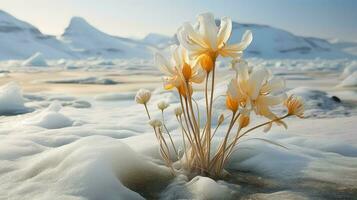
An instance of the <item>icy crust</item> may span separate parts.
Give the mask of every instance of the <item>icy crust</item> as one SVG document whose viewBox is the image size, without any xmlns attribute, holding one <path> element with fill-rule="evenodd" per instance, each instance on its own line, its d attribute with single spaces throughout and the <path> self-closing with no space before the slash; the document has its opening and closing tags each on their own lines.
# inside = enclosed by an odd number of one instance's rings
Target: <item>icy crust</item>
<svg viewBox="0 0 357 200">
<path fill-rule="evenodd" d="M 24 99 L 22 95 L 22 91 L 20 87 L 17 83 L 13 82 L 4 85 L 0 87 L 0 115 L 12 115 L 25 113 L 30 111 L 32 110 L 24 106 Z"/>
<path fill-rule="evenodd" d="M 304 101 L 305 110 L 304 115 L 306 117 L 317 117 L 321 118 L 326 117 L 336 117 L 336 115 L 344 116 L 345 115 L 349 115 L 351 111 L 347 108 L 342 105 L 341 100 L 334 99 L 332 96 L 325 92 L 320 90 L 312 89 L 305 87 L 298 87 L 289 91 L 288 90 L 288 94 L 293 94 L 297 96 L 300 96 Z"/>
</svg>

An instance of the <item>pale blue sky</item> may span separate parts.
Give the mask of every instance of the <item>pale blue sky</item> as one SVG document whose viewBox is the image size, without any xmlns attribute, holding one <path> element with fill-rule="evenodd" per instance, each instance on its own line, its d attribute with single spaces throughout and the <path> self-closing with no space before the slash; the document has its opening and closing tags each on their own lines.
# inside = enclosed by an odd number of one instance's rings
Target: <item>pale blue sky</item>
<svg viewBox="0 0 357 200">
<path fill-rule="evenodd" d="M 21 19 L 29 22 L 35 25 L 44 33 L 57 35 L 61 34 L 72 16 L 81 16 L 100 29 L 106 32 L 114 35 L 134 37 L 142 37 L 151 32 L 163 33 L 169 35 L 173 34 L 181 23 L 185 21 L 193 21 L 198 13 L 209 11 L 213 12 L 217 17 L 230 16 L 235 20 L 241 22 L 265 24 L 284 29 L 299 35 L 320 37 L 325 38 L 338 38 L 344 40 L 350 40 L 357 41 L 357 0 L 219 0 L 178 0 L 174 1 L 166 0 L 0 0 L 0 8 Z"/>
</svg>

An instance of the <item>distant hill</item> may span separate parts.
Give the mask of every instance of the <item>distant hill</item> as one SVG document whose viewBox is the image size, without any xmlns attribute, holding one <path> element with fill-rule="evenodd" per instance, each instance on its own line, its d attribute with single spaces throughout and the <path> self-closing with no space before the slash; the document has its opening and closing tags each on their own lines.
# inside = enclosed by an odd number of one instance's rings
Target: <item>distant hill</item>
<svg viewBox="0 0 357 200">
<path fill-rule="evenodd" d="M 121 37 L 113 36 L 103 32 L 88 23 L 85 19 L 78 17 L 73 17 L 62 35 L 57 37 L 43 34 L 34 26 L 18 19 L 5 12 L 0 10 L 0 60 L 19 59 L 25 59 L 39 52 L 47 59 L 80 59 L 92 57 L 100 57 L 108 59 L 122 58 L 129 59 L 134 58 L 151 59 L 154 51 L 167 49 L 172 44 L 177 43 L 176 35 L 172 37 L 154 33 L 151 33 L 141 40 L 137 40 Z M 230 42 L 239 42 L 244 31 L 248 29 L 252 30 L 254 39 L 252 43 L 245 52 L 245 56 L 250 57 L 273 58 L 344 58 L 355 57 L 356 45 L 349 44 L 333 43 L 322 39 L 297 36 L 286 31 L 265 25 L 249 24 L 241 24 L 233 21 L 233 30 Z"/>
</svg>

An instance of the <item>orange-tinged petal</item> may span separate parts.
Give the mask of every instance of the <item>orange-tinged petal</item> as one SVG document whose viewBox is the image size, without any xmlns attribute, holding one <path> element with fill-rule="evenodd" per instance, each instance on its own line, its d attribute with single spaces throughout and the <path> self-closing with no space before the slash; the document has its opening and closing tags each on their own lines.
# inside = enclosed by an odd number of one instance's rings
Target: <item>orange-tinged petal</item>
<svg viewBox="0 0 357 200">
<path fill-rule="evenodd" d="M 186 63 L 184 63 L 182 69 L 182 73 L 185 79 L 185 80 L 189 80 L 192 76 L 192 71 L 191 66 L 190 66 Z"/>
<path fill-rule="evenodd" d="M 230 111 L 236 112 L 238 109 L 238 101 L 234 99 L 229 95 L 227 95 L 226 100 L 226 105 L 227 109 L 232 110 Z"/>
<path fill-rule="evenodd" d="M 212 57 L 207 54 L 201 54 L 203 55 L 199 56 L 199 62 L 201 66 L 206 72 L 210 72 L 213 68 L 214 66 L 214 62 L 212 58 Z"/>
</svg>

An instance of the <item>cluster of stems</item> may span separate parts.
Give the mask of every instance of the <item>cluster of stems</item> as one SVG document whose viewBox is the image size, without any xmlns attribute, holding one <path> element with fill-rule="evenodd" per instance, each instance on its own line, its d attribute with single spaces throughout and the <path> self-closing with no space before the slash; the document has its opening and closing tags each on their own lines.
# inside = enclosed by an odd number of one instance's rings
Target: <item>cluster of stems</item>
<svg viewBox="0 0 357 200">
<path fill-rule="evenodd" d="M 249 122 L 237 122 L 241 114 L 239 110 L 232 111 L 227 129 L 222 140 L 220 141 L 218 146 L 212 146 L 215 133 L 224 122 L 224 118 L 222 114 L 216 126 L 212 128 L 212 120 L 215 85 L 215 63 L 211 71 L 207 71 L 204 90 L 205 98 L 205 108 L 206 120 L 204 125 L 200 125 L 201 118 L 198 104 L 193 98 L 190 90 L 192 83 L 186 80 L 183 85 L 185 93 L 178 91 L 180 100 L 180 112 L 175 113 L 177 121 L 180 127 L 182 135 L 182 151 L 178 151 L 170 133 L 165 124 L 164 113 L 164 109 L 161 110 L 162 118 L 160 122 L 154 123 L 152 125 L 155 131 L 156 137 L 159 142 L 161 155 L 167 166 L 171 168 L 174 173 L 176 173 L 173 167 L 173 161 L 179 160 L 184 171 L 194 174 L 198 174 L 213 177 L 221 177 L 224 173 L 224 169 L 230 157 L 234 151 L 240 139 L 256 129 L 280 120 L 292 115 L 288 114 L 255 126 L 248 128 Z M 147 114 L 150 120 L 150 115 L 146 105 L 144 103 Z M 165 137 L 164 131 L 168 134 L 169 142 Z M 174 156 L 170 157 L 172 148 Z"/>
</svg>

